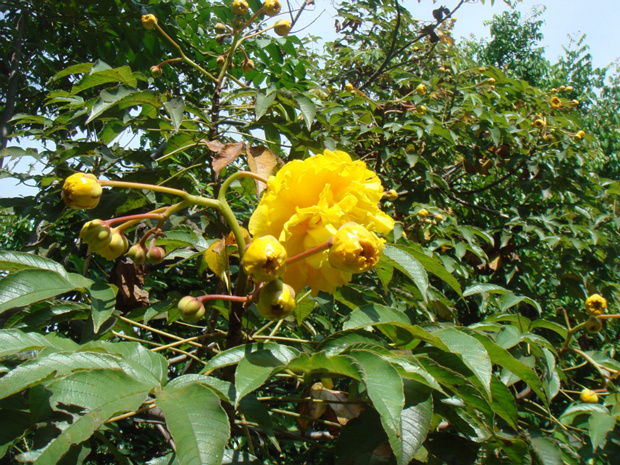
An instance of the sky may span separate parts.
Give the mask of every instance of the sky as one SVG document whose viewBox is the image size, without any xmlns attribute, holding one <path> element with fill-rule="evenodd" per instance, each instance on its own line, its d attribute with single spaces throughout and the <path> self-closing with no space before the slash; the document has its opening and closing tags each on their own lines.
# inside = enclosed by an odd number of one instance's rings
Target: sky
<svg viewBox="0 0 620 465">
<path fill-rule="evenodd" d="M 547 58 L 553 62 L 563 54 L 563 47 L 585 34 L 594 65 L 598 67 L 602 67 L 620 59 L 620 29 L 616 26 L 620 15 L 620 0 L 523 0 L 517 8 L 524 18 L 531 16 L 536 9 L 546 8 L 540 19 L 544 21 L 541 31 L 545 37 L 540 43 L 545 49 Z M 470 0 L 458 10 L 456 16 L 457 20 L 454 31 L 454 38 L 489 38 L 489 28 L 482 23 L 509 8 L 502 0 L 498 0 L 491 6 L 491 0 L 486 0 L 484 6 L 474 0 Z M 315 0 L 316 5 L 301 17 L 309 26 L 303 32 L 333 40 L 336 36 L 333 27 L 336 13 L 329 0 Z M 417 19 L 424 20 L 432 20 L 431 11 L 442 4 L 451 9 L 458 4 L 458 0 L 442 0 L 434 3 L 430 0 L 401 0 L 401 4 L 408 8 Z M 36 193 L 36 189 L 22 185 L 10 178 L 0 179 L 0 198 L 29 195 Z M 15 169 L 27 172 L 29 163 L 24 159 Z"/>
</svg>

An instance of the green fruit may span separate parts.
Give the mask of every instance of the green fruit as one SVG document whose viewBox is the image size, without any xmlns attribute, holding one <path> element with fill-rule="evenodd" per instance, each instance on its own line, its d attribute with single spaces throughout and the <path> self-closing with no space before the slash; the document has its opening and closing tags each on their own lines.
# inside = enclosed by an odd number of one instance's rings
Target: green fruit
<svg viewBox="0 0 620 465">
<path fill-rule="evenodd" d="M 183 320 L 187 322 L 195 322 L 201 319 L 204 315 L 206 311 L 204 306 L 197 298 L 190 296 L 185 296 L 179 301 L 178 305 L 178 309 L 180 313 Z"/>
</svg>

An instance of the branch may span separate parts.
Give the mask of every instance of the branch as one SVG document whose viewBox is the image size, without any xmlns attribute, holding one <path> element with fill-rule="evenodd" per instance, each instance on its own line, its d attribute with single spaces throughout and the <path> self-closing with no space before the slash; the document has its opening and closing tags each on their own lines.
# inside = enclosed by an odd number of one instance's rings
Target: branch
<svg viewBox="0 0 620 465">
<path fill-rule="evenodd" d="M 507 215 L 485 207 L 477 205 L 467 201 L 463 200 L 452 195 L 446 191 L 442 189 L 440 189 L 448 198 L 461 204 L 477 210 L 479 210 L 504 219 L 508 219 L 511 218 Z"/>
<path fill-rule="evenodd" d="M 401 13 L 400 6 L 398 0 L 394 0 L 397 13 L 396 25 L 395 26 L 390 46 L 383 63 L 379 67 L 368 79 L 368 80 L 359 87 L 359 90 L 362 90 L 373 82 L 389 63 L 394 55 L 394 49 L 395 47 L 401 20 Z"/>
</svg>

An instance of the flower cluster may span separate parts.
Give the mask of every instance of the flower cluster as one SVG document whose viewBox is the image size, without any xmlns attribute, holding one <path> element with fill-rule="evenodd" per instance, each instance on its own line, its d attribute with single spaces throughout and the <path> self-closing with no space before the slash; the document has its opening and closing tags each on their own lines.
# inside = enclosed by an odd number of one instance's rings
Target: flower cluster
<svg viewBox="0 0 620 465">
<path fill-rule="evenodd" d="M 284 247 L 290 258 L 321 245 L 332 238 L 345 223 L 354 222 L 373 233 L 387 234 L 393 229 L 394 220 L 380 210 L 378 204 L 383 196 L 383 190 L 379 178 L 361 161 L 353 161 L 346 152 L 325 150 L 322 154 L 303 160 L 296 160 L 287 164 L 273 177 L 269 179 L 266 191 L 250 220 L 249 229 L 253 237 L 274 236 Z M 329 258 L 330 252 L 326 250 L 288 265 L 282 276 L 285 282 L 289 284 L 297 291 L 308 285 L 315 296 L 320 291 L 333 293 L 337 288 L 349 282 L 353 272 L 334 267 Z M 357 251 L 344 251 L 362 259 L 373 267 L 378 258 L 374 253 L 367 257 L 368 243 L 372 242 L 377 250 L 382 247 L 381 241 L 373 234 L 361 240 Z M 344 245 L 336 249 L 344 250 Z M 332 259 L 335 264 L 339 259 Z"/>
</svg>

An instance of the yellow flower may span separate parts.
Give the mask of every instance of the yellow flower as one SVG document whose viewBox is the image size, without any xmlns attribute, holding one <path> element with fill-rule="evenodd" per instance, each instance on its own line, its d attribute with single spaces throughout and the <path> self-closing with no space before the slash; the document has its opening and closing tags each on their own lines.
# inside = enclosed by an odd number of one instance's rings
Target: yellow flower
<svg viewBox="0 0 620 465">
<path fill-rule="evenodd" d="M 307 250 L 325 243 L 346 223 L 352 221 L 378 234 L 387 234 L 394 228 L 394 220 L 380 210 L 378 204 L 384 194 L 379 178 L 361 161 L 353 161 L 346 152 L 325 150 L 323 154 L 311 157 L 305 160 L 295 160 L 286 164 L 275 176 L 269 179 L 265 193 L 250 220 L 249 228 L 254 237 L 271 235 L 277 238 L 287 251 L 289 257 L 293 257 Z M 328 258 L 329 252 L 326 250 L 287 266 L 283 279 L 297 291 L 309 284 L 314 295 L 321 291 L 333 293 L 337 288 L 349 282 L 352 274 L 331 267 Z"/>
<path fill-rule="evenodd" d="M 92 251 L 97 254 L 108 260 L 115 260 L 126 252 L 128 247 L 128 242 L 127 238 L 123 235 L 121 231 L 115 228 L 111 229 L 111 236 L 110 241 L 106 247 L 94 249 L 91 247 Z"/>
<path fill-rule="evenodd" d="M 101 220 L 97 219 L 86 223 L 85 223 L 78 236 L 93 250 L 107 247 L 111 240 L 112 233 L 110 227 Z"/>
<path fill-rule="evenodd" d="M 274 26 L 274 31 L 280 36 L 287 36 L 290 31 L 292 26 L 290 21 L 285 19 L 281 19 L 277 21 L 276 22 Z"/>
<path fill-rule="evenodd" d="M 152 30 L 156 26 L 158 21 L 156 17 L 152 14 L 146 14 L 141 17 L 141 21 L 143 26 L 146 30 Z"/>
<path fill-rule="evenodd" d="M 393 201 L 398 199 L 399 195 L 396 190 L 392 189 L 387 191 L 384 194 L 388 201 Z"/>
<path fill-rule="evenodd" d="M 285 248 L 280 244 L 276 238 L 271 235 L 267 235 L 254 240 L 248 247 L 242 259 L 242 265 L 246 272 L 255 282 L 266 282 L 271 281 L 281 276 L 284 272 L 286 268 L 287 253 Z"/>
<path fill-rule="evenodd" d="M 604 313 L 607 306 L 607 300 L 598 294 L 594 294 L 587 298 L 585 303 L 585 307 L 587 311 L 590 316 L 596 317 Z"/>
<path fill-rule="evenodd" d="M 417 213 L 418 216 L 422 218 L 426 218 L 429 214 L 428 210 L 421 208 Z"/>
<path fill-rule="evenodd" d="M 553 108 L 557 108 L 561 107 L 562 103 L 560 99 L 556 96 L 555 96 L 550 99 L 550 104 Z"/>
<path fill-rule="evenodd" d="M 360 273 L 365 272 L 374 267 L 380 259 L 383 242 L 375 234 L 370 232 L 364 227 L 352 222 L 349 222 L 342 226 L 333 237 L 333 244 L 329 250 L 329 262 L 332 267 L 350 273 Z"/>
<path fill-rule="evenodd" d="M 418 105 L 416 109 L 418 113 L 423 115 L 424 114 L 426 113 L 427 109 L 424 105 Z"/>
<path fill-rule="evenodd" d="M 542 128 L 545 124 L 544 120 L 542 119 L 536 119 L 534 122 L 534 126 L 538 128 Z"/>
<path fill-rule="evenodd" d="M 598 395 L 593 391 L 589 389 L 583 389 L 580 395 L 580 398 L 582 402 L 587 403 L 597 403 L 598 401 Z"/>
<path fill-rule="evenodd" d="M 249 10 L 249 5 L 246 0 L 234 0 L 232 4 L 232 10 L 234 15 L 239 16 L 243 16 L 247 14 Z"/>
<path fill-rule="evenodd" d="M 102 194 L 102 189 L 97 179 L 93 174 L 75 173 L 67 178 L 62 188 L 62 196 L 66 205 L 75 209 L 92 209 L 96 207 Z"/>
<path fill-rule="evenodd" d="M 281 280 L 277 279 L 266 284 L 261 288 L 257 304 L 257 310 L 260 315 L 265 318 L 273 321 L 285 318 L 292 313 L 296 306 L 295 297 L 295 293 L 291 286 L 284 283 Z"/>
<path fill-rule="evenodd" d="M 427 88 L 425 84 L 419 84 L 416 88 L 416 93 L 419 95 L 425 95 L 427 91 Z"/>
<path fill-rule="evenodd" d="M 575 138 L 582 141 L 586 134 L 582 129 L 575 134 Z"/>
<path fill-rule="evenodd" d="M 263 5 L 263 11 L 266 15 L 271 17 L 276 15 L 280 12 L 281 8 L 281 4 L 279 0 L 265 0 L 265 1 Z"/>
</svg>

